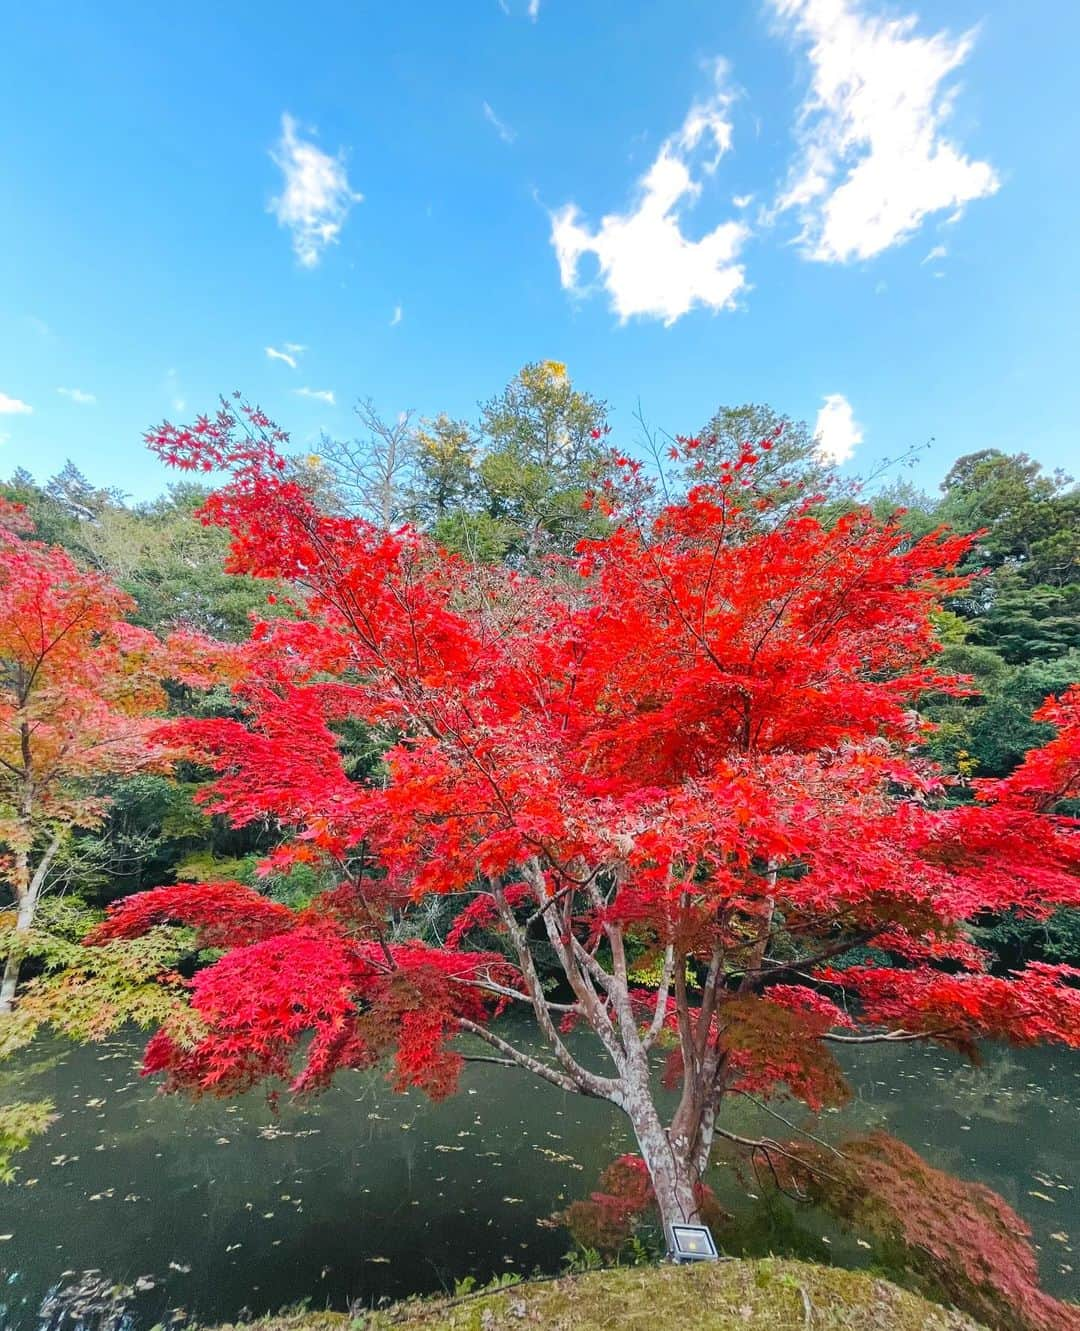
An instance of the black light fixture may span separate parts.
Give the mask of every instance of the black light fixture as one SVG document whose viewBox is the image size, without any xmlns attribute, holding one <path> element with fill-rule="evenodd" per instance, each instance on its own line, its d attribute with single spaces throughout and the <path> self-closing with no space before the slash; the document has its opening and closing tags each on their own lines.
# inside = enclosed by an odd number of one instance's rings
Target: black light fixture
<svg viewBox="0 0 1080 1331">
<path fill-rule="evenodd" d="M 676 1264 L 718 1260 L 718 1251 L 710 1230 L 704 1226 L 677 1224 L 671 1226 L 671 1249 L 669 1255 Z"/>
</svg>

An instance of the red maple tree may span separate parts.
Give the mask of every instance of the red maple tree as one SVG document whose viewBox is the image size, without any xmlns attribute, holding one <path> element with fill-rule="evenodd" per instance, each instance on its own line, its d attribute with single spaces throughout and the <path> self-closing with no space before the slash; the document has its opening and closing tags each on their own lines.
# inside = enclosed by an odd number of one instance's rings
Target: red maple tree
<svg viewBox="0 0 1080 1331">
<path fill-rule="evenodd" d="M 56 856 L 73 828 L 95 826 L 107 807 L 99 782 L 103 776 L 121 776 L 163 765 L 163 751 L 148 738 L 166 701 L 160 685 L 161 645 L 152 634 L 125 621 L 135 603 L 99 573 L 80 569 L 66 552 L 30 538 L 30 525 L 20 507 L 0 499 L 0 884 L 11 898 L 0 910 L 0 954 L 6 957 L 0 989 L 0 1013 L 12 1010 L 24 944 Z"/>
<path fill-rule="evenodd" d="M 284 465 L 281 433 L 256 409 L 152 431 L 150 443 L 171 465 L 230 473 L 202 514 L 232 532 L 230 568 L 294 586 L 293 617 L 261 624 L 234 663 L 242 719 L 185 720 L 171 733 L 217 771 L 209 808 L 240 824 L 271 818 L 288 834 L 275 863 L 318 860 L 336 865 L 339 886 L 295 912 L 237 884 L 158 889 L 118 904 L 92 941 L 125 938 L 170 921 L 194 926 L 225 955 L 195 976 L 190 998 L 205 1033 L 189 1044 L 162 1030 L 150 1043 L 145 1066 L 187 1090 L 226 1093 L 278 1076 L 303 1089 L 392 1056 L 396 1083 L 449 1092 L 465 1059 L 481 1056 L 619 1107 L 629 1117 L 665 1226 L 699 1218 L 703 1175 L 716 1139 L 751 1153 L 785 1148 L 730 1131 L 724 1105 L 736 1096 L 793 1096 L 815 1108 L 840 1102 L 848 1092 L 830 1046 L 923 1039 L 970 1051 L 981 1038 L 1080 1044 L 1080 991 L 1069 967 L 1041 965 L 1000 977 L 964 927 L 980 911 L 1039 913 L 1080 900 L 1075 830 L 1049 806 L 1077 787 L 1080 699 L 1075 690 L 1046 711 L 1059 736 L 1007 781 L 979 783 L 969 803 L 951 801 L 946 778 L 920 757 L 919 695 L 958 686 L 934 672 L 934 612 L 967 542 L 942 531 L 915 541 L 898 526 L 855 511 L 827 524 L 811 498 L 761 522 L 753 470 L 770 439 L 716 470 L 715 479 L 666 504 L 631 501 L 573 561 L 552 559 L 537 575 L 469 566 L 409 528 L 391 532 L 319 510 Z M 397 942 L 390 922 L 432 894 L 456 894 L 465 904 L 444 947 Z M 335 727 L 355 718 L 387 736 L 384 783 L 363 785 L 346 775 Z M 532 1014 L 539 1044 L 523 1050 L 490 1018 L 510 1004 Z M 500 929 L 508 955 L 466 950 L 471 931 Z M 659 1060 L 679 1102 L 664 1122 L 654 1074 Z M 567 1036 L 574 1024 L 592 1033 L 595 1058 Z M 857 947 L 877 949 L 874 963 L 842 965 Z M 648 988 L 631 975 L 652 964 L 659 978 Z M 621 460 L 633 495 L 638 467 Z"/>
</svg>

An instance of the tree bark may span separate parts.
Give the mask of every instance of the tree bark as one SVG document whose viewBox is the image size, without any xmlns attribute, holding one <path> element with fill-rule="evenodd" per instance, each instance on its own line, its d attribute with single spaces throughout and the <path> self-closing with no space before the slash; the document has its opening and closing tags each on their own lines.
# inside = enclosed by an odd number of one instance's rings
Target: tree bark
<svg viewBox="0 0 1080 1331">
<path fill-rule="evenodd" d="M 684 1149 L 685 1143 L 673 1137 L 663 1126 L 655 1106 L 647 1063 L 628 1075 L 622 1105 L 632 1124 L 641 1156 L 649 1173 L 669 1250 L 673 1249 L 672 1226 L 682 1224 L 700 1224 L 698 1189 L 701 1173 L 699 1166 L 700 1155 Z"/>
<path fill-rule="evenodd" d="M 23 850 L 16 854 L 15 892 L 17 909 L 14 945 L 7 955 L 0 987 L 0 1016 L 12 1013 L 21 966 L 20 943 L 33 926 L 37 906 L 47 873 L 61 843 L 61 834 L 56 832 L 31 875 L 29 871 L 29 855 Z"/>
</svg>

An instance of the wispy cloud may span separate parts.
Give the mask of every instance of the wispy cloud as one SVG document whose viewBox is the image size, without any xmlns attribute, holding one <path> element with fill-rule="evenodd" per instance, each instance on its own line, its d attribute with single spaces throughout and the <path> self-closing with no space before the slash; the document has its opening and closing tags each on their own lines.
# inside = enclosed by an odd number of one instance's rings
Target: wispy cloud
<svg viewBox="0 0 1080 1331">
<path fill-rule="evenodd" d="M 75 403 L 82 405 L 91 405 L 96 404 L 97 400 L 95 394 L 76 388 L 61 387 L 57 388 L 58 394 L 66 397 Z"/>
<path fill-rule="evenodd" d="M 622 322 L 636 315 L 659 318 L 668 326 L 699 304 L 714 310 L 732 307 L 746 284 L 744 268 L 736 261 L 749 230 L 741 221 L 727 220 L 698 240 L 689 239 L 682 231 L 682 214 L 702 193 L 702 178 L 712 175 L 731 145 L 730 94 L 726 86 L 727 66 L 719 60 L 714 67 L 714 89 L 709 97 L 692 105 L 681 127 L 664 141 L 654 162 L 639 181 L 637 202 L 628 212 L 605 214 L 595 232 L 581 221 L 578 207 L 570 202 L 552 215 L 552 243 L 557 256 L 563 288 L 580 293 L 578 275 L 582 257 L 592 253 L 599 264 L 599 279 L 608 292 L 613 310 Z"/>
<path fill-rule="evenodd" d="M 512 144 L 516 138 L 516 132 L 499 117 L 487 101 L 483 101 L 482 106 L 484 117 L 494 128 L 502 141 L 507 144 Z"/>
<path fill-rule="evenodd" d="M 180 389 L 178 375 L 175 368 L 170 368 L 166 374 L 165 380 L 166 392 L 170 396 L 172 411 L 181 412 L 186 409 L 186 401 Z"/>
<path fill-rule="evenodd" d="M 541 0 L 529 0 L 527 12 L 531 21 L 536 22 L 538 18 L 541 5 Z"/>
<path fill-rule="evenodd" d="M 855 418 L 851 404 L 844 395 L 836 393 L 827 395 L 817 415 L 814 432 L 816 437 L 818 454 L 826 461 L 841 463 L 850 459 L 856 448 L 864 440 L 863 431 Z"/>
<path fill-rule="evenodd" d="M 397 304 L 394 308 L 390 323 L 390 327 L 394 327 L 400 324 L 403 318 L 403 308 L 401 304 Z"/>
<path fill-rule="evenodd" d="M 284 175 L 284 187 L 281 194 L 270 205 L 280 225 L 291 231 L 294 251 L 303 267 L 316 267 L 327 246 L 336 243 L 353 204 L 364 197 L 351 189 L 342 155 L 331 157 L 311 141 L 301 138 L 294 117 L 283 114 L 281 138 L 271 151 L 271 157 Z"/>
<path fill-rule="evenodd" d="M 794 210 L 801 222 L 800 240 L 807 257 L 829 263 L 869 258 L 910 237 L 927 215 L 946 209 L 961 210 L 966 203 L 995 193 L 1001 182 L 990 163 L 969 159 L 945 134 L 956 92 L 945 81 L 970 55 L 975 35 L 972 30 L 956 38 L 943 31 L 926 38 L 915 34 L 916 16 L 886 18 L 872 14 L 868 0 L 769 0 L 799 42 L 808 43 L 812 82 L 799 116 L 800 155 L 776 211 Z"/>
<path fill-rule="evenodd" d="M 282 362 L 295 370 L 298 364 L 297 357 L 304 348 L 294 344 L 286 343 L 283 350 L 272 346 L 265 346 L 265 353 L 268 358 Z"/>
<path fill-rule="evenodd" d="M 335 396 L 332 390 L 316 390 L 309 387 L 303 387 L 294 390 L 297 395 L 310 399 L 319 401 L 323 403 L 331 406 L 335 405 Z"/>
<path fill-rule="evenodd" d="M 9 415 L 15 415 L 32 414 L 33 408 L 26 402 L 0 391 L 0 414 Z"/>
<path fill-rule="evenodd" d="M 927 254 L 922 261 L 924 265 L 939 259 L 946 258 L 948 252 L 946 246 L 942 245 L 935 245 Z"/>
</svg>

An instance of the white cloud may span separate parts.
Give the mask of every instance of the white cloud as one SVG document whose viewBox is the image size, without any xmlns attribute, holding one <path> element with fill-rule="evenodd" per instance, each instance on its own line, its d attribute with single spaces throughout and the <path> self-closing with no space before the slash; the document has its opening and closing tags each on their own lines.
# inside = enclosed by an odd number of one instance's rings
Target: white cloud
<svg viewBox="0 0 1080 1331">
<path fill-rule="evenodd" d="M 58 387 L 57 392 L 74 402 L 81 405 L 90 405 L 95 404 L 97 400 L 95 394 L 77 388 Z"/>
<path fill-rule="evenodd" d="M 537 21 L 539 15 L 541 0 L 529 0 L 528 7 L 528 16 L 533 22 Z"/>
<path fill-rule="evenodd" d="M 0 414 L 18 415 L 23 414 L 31 414 L 33 409 L 30 405 L 20 399 L 12 397 L 0 391 Z"/>
<path fill-rule="evenodd" d="M 362 195 L 351 190 L 342 156 L 331 157 L 311 142 L 298 137 L 296 122 L 292 116 L 283 114 L 281 138 L 270 154 L 284 175 L 284 190 L 270 205 L 280 224 L 292 232 L 294 250 L 303 267 L 316 267 L 326 247 L 336 242 L 354 202 L 361 201 Z"/>
<path fill-rule="evenodd" d="M 922 261 L 923 265 L 939 259 L 947 257 L 947 248 L 943 245 L 936 245 L 930 250 Z"/>
<path fill-rule="evenodd" d="M 297 369 L 297 354 L 303 348 L 297 348 L 295 352 L 288 350 L 281 350 L 271 346 L 265 346 L 265 352 L 266 356 L 271 359 L 280 361 L 286 364 L 292 369 Z M 286 348 L 291 348 L 294 344 L 285 344 Z"/>
<path fill-rule="evenodd" d="M 732 201 L 733 205 L 740 210 L 747 208 L 753 200 L 753 194 L 746 194 L 733 196 Z"/>
<path fill-rule="evenodd" d="M 558 260 L 562 287 L 579 293 L 578 274 L 582 257 L 592 253 L 599 264 L 599 275 L 621 323 L 636 315 L 660 318 L 669 326 L 698 303 L 714 310 L 732 307 L 746 285 L 744 268 L 735 261 L 750 230 L 741 222 L 726 221 L 696 241 L 682 233 L 682 214 L 702 193 L 701 175 L 711 176 L 731 144 L 733 126 L 728 116 L 731 94 L 725 89 L 726 65 L 719 60 L 714 69 L 715 87 L 711 97 L 692 105 L 680 129 L 664 141 L 653 164 L 638 183 L 638 200 L 631 211 L 604 215 L 596 232 L 581 222 L 577 205 L 569 203 L 552 215 L 552 242 Z"/>
<path fill-rule="evenodd" d="M 402 305 L 398 304 L 394 308 L 391 320 L 390 321 L 390 327 L 394 327 L 401 323 L 403 318 L 403 309 Z"/>
<path fill-rule="evenodd" d="M 165 383 L 165 390 L 171 397 L 172 410 L 178 413 L 186 410 L 186 401 L 180 390 L 178 375 L 175 368 L 169 368 L 166 374 Z"/>
<path fill-rule="evenodd" d="M 817 451 L 820 457 L 829 462 L 842 463 L 851 458 L 855 449 L 864 439 L 862 428 L 855 419 L 851 404 L 842 394 L 834 393 L 826 396 L 816 419 L 814 431 L 817 442 Z"/>
<path fill-rule="evenodd" d="M 511 145 L 516 139 L 516 132 L 503 121 L 499 117 L 487 101 L 483 101 L 482 106 L 484 117 L 494 128 L 502 141 Z"/>
<path fill-rule="evenodd" d="M 335 405 L 335 397 L 332 390 L 317 390 L 307 387 L 303 387 L 295 390 L 296 394 L 303 397 L 319 401 L 331 406 Z"/>
<path fill-rule="evenodd" d="M 800 40 L 810 44 L 811 86 L 800 112 L 800 155 L 776 211 L 795 210 L 802 224 L 800 239 L 808 258 L 836 263 L 868 258 L 909 237 L 929 214 L 952 208 L 956 216 L 967 202 L 993 194 L 1001 182 L 990 163 L 969 159 L 943 133 L 953 108 L 955 89 L 944 81 L 965 62 L 974 44 L 973 30 L 955 38 L 943 31 L 926 38 L 915 34 L 916 17 L 884 18 L 867 13 L 864 0 L 770 0 L 773 7 Z"/>
</svg>

